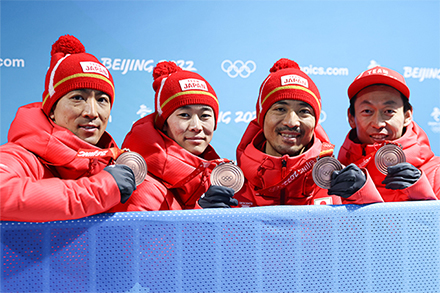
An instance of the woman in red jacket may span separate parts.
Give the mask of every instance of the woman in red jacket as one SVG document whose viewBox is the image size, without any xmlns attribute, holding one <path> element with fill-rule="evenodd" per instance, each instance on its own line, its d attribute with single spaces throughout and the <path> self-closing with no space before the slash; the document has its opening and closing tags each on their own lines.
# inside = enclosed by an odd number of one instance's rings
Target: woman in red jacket
<svg viewBox="0 0 440 293">
<path fill-rule="evenodd" d="M 103 212 L 121 202 L 125 202 L 136 187 L 133 173 L 126 165 L 110 165 L 118 149 L 110 134 L 105 131 L 114 97 L 114 86 L 112 77 L 108 71 L 93 55 L 86 53 L 83 45 L 74 36 L 65 35 L 52 45 L 51 64 L 46 76 L 45 89 L 42 103 L 34 103 L 20 107 L 8 133 L 8 142 L 0 147 L 1 162 L 0 167 L 1 220 L 20 221 L 49 221 L 75 219 Z"/>
<path fill-rule="evenodd" d="M 144 157 L 147 163 L 148 171 L 148 176 L 125 205 L 119 205 L 112 209 L 113 212 L 128 211 L 141 211 L 174 210 L 216 207 L 229 207 L 236 204 L 236 200 L 232 198 L 234 191 L 230 188 L 218 186 L 211 186 L 210 175 L 214 167 L 230 160 L 220 158 L 210 144 L 217 122 L 219 107 L 218 99 L 212 87 L 203 77 L 196 73 L 183 70 L 172 62 L 160 62 L 153 70 L 153 87 L 155 91 L 155 112 L 137 121 L 125 138 L 123 147 L 139 153 Z"/>
<path fill-rule="evenodd" d="M 361 73 L 348 88 L 348 95 L 350 99 L 350 107 L 348 111 L 349 122 L 352 129 L 348 134 L 338 155 L 339 160 L 344 164 L 354 163 L 367 169 L 371 175 L 376 187 L 385 202 L 390 202 L 416 200 L 434 200 L 440 197 L 440 157 L 436 157 L 432 151 L 426 134 L 412 119 L 412 107 L 409 102 L 410 92 L 402 75 L 393 70 L 382 67 L 376 67 Z M 387 172 L 381 173 L 376 166 L 374 157 L 379 148 L 386 144 L 394 144 L 403 150 L 406 160 L 394 166 L 389 166 Z"/>
</svg>

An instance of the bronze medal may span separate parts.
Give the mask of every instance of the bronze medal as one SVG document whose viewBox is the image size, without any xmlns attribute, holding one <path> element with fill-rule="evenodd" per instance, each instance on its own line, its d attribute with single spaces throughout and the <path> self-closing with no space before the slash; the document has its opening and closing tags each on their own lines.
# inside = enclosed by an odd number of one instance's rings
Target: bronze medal
<svg viewBox="0 0 440 293">
<path fill-rule="evenodd" d="M 117 164 L 122 164 L 128 166 L 133 172 L 135 176 L 135 180 L 137 186 L 143 182 L 147 174 L 147 165 L 143 157 L 139 154 L 135 152 L 129 151 L 127 151 L 118 156 L 118 157 L 115 162 Z"/>
<path fill-rule="evenodd" d="M 336 158 L 332 157 L 323 157 L 318 160 L 313 166 L 312 175 L 315 184 L 324 189 L 329 189 L 331 186 L 331 176 L 334 171 L 340 170 L 344 169 L 342 165 Z"/>
<path fill-rule="evenodd" d="M 214 185 L 228 187 L 234 189 L 235 193 L 239 191 L 242 187 L 244 183 L 244 175 L 241 169 L 236 165 L 232 163 L 225 163 L 219 165 L 214 168 L 211 174 L 211 184 Z"/>
<path fill-rule="evenodd" d="M 387 144 L 383 146 L 376 152 L 375 157 L 375 163 L 378 170 L 382 173 L 386 175 L 387 173 L 387 167 L 389 166 L 393 166 L 399 163 L 405 162 L 406 158 L 404 153 L 402 149 L 398 146 L 393 144 Z"/>
</svg>

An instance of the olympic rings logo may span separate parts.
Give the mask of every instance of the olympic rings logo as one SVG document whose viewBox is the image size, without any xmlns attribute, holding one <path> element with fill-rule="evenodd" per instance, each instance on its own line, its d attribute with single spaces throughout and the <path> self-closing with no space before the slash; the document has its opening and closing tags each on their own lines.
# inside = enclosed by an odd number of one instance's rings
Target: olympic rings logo
<svg viewBox="0 0 440 293">
<path fill-rule="evenodd" d="M 229 181 L 233 180 L 233 177 L 231 176 L 223 176 L 220 178 L 224 181 Z"/>
<path fill-rule="evenodd" d="M 242 60 L 237 60 L 233 62 L 229 60 L 224 60 L 221 65 L 222 70 L 227 73 L 229 77 L 234 78 L 238 76 L 239 74 L 242 78 L 246 78 L 249 77 L 251 73 L 253 73 L 256 69 L 256 64 L 254 61 L 250 60 L 246 62 L 240 61 Z"/>
</svg>

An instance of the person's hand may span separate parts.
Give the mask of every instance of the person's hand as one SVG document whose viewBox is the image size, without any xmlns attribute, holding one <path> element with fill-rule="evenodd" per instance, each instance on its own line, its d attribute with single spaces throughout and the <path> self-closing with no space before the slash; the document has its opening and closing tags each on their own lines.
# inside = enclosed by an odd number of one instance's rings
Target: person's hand
<svg viewBox="0 0 440 293">
<path fill-rule="evenodd" d="M 233 198 L 234 194 L 234 190 L 232 188 L 226 187 L 221 186 L 211 185 L 207 192 L 202 195 L 198 202 L 202 208 L 230 208 L 230 206 L 238 206 L 238 200 Z"/>
<path fill-rule="evenodd" d="M 131 168 L 127 166 L 122 164 L 116 165 L 111 165 L 104 168 L 104 170 L 111 174 L 115 180 L 118 186 L 120 192 L 121 198 L 120 202 L 125 203 L 129 198 L 133 192 L 136 188 L 135 176 Z"/>
<path fill-rule="evenodd" d="M 354 164 L 351 164 L 339 171 L 334 171 L 331 176 L 331 187 L 328 191 L 328 195 L 336 195 L 340 196 L 344 198 L 348 198 L 356 192 L 365 184 L 366 180 L 366 176 L 359 167 Z"/>
<path fill-rule="evenodd" d="M 404 189 L 410 186 L 416 182 L 421 176 L 421 171 L 411 164 L 406 162 L 400 163 L 393 166 L 389 166 L 387 169 L 388 173 L 384 180 L 383 180 L 382 184 L 385 184 L 385 188 L 394 190 L 399 189 Z"/>
</svg>

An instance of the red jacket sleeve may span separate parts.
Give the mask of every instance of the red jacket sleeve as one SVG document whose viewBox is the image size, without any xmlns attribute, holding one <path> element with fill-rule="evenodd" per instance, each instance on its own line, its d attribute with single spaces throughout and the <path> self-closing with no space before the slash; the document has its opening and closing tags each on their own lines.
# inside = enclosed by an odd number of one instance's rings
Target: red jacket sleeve
<svg viewBox="0 0 440 293">
<path fill-rule="evenodd" d="M 372 179 L 368 172 L 365 168 L 360 168 L 366 176 L 366 181 L 363 187 L 348 198 L 343 198 L 342 201 L 343 204 L 367 204 L 384 202 Z"/>
<path fill-rule="evenodd" d="M 402 190 L 402 192 L 406 194 L 409 200 L 437 200 L 436 194 L 434 193 L 433 188 L 430 184 L 427 177 L 424 171 L 420 170 L 422 174 L 420 178 L 417 180 L 418 181 L 407 188 Z"/>
<path fill-rule="evenodd" d="M 168 189 L 159 181 L 149 174 L 148 173 L 145 179 L 137 188 L 133 193 L 128 201 L 124 204 L 118 204 L 108 212 L 142 211 L 176 210 L 182 210 L 181 204 L 177 201 L 175 196 L 172 191 Z"/>
<path fill-rule="evenodd" d="M 110 172 L 102 171 L 90 177 L 83 177 L 77 180 L 64 180 L 53 176 L 38 160 L 33 154 L 18 146 L 1 148 L 0 179 L 1 211 L 1 220 L 14 221 L 28 221 L 37 222 L 76 219 L 106 211 L 120 202 L 120 191 Z"/>
</svg>

